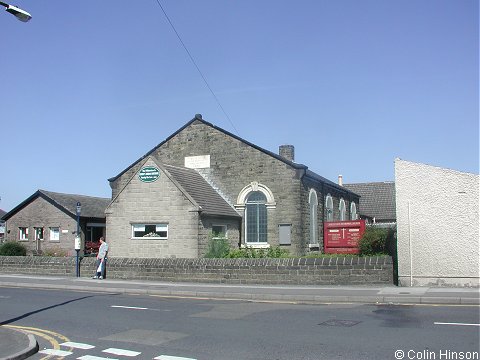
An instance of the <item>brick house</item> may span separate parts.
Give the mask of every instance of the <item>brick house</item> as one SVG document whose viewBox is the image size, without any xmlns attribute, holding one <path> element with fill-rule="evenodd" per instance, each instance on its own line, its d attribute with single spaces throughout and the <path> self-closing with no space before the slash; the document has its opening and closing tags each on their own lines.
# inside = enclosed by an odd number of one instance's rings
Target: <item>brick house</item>
<svg viewBox="0 0 480 360">
<path fill-rule="evenodd" d="M 112 191 L 112 200 L 106 211 L 107 236 L 112 257 L 167 257 L 190 258 L 203 257 L 210 239 L 217 236 L 226 237 L 233 247 L 267 248 L 278 245 L 288 250 L 293 255 L 302 255 L 312 251 L 323 251 L 323 221 L 356 219 L 359 206 L 359 195 L 309 170 L 307 166 L 294 162 L 294 147 L 290 145 L 281 145 L 277 154 L 261 148 L 202 119 L 201 115 L 196 115 L 193 119 L 120 173 L 109 180 Z"/>
<path fill-rule="evenodd" d="M 26 245 L 28 254 L 41 254 L 48 251 L 70 254 L 75 253 L 74 244 L 77 228 L 77 221 L 76 206 L 77 202 L 81 202 L 80 227 L 80 235 L 83 241 L 98 241 L 99 237 L 105 234 L 105 209 L 110 202 L 110 198 L 102 198 L 79 195 L 58 193 L 43 190 L 39 190 L 6 214 L 1 218 L 6 222 L 5 241 L 18 241 Z"/>
</svg>

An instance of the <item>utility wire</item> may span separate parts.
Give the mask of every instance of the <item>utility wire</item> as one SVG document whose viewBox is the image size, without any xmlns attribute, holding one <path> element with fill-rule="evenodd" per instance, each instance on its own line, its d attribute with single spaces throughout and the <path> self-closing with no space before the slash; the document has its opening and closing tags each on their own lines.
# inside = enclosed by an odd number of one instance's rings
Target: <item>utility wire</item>
<svg viewBox="0 0 480 360">
<path fill-rule="evenodd" d="M 155 0 L 161 9 L 171 27 L 175 33 L 181 44 L 188 55 L 188 56 L 202 78 L 205 84 L 217 103 L 220 108 L 234 129 L 238 136 L 238 131 L 227 113 L 224 108 L 221 104 L 218 98 L 210 86 L 206 78 L 200 69 L 193 57 L 180 36 L 176 29 L 159 0 Z"/>
</svg>

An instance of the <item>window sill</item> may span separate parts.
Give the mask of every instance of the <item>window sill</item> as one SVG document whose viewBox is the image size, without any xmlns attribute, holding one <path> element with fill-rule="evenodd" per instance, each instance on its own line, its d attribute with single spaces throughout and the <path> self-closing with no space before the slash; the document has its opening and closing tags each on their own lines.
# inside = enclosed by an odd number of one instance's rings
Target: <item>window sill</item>
<svg viewBox="0 0 480 360">
<path fill-rule="evenodd" d="M 309 248 L 320 248 L 320 244 L 318 243 L 314 244 L 309 244 Z"/>
<path fill-rule="evenodd" d="M 266 249 L 270 248 L 270 244 L 266 243 L 246 243 L 241 245 L 241 248 L 245 248 L 262 249 Z"/>
</svg>

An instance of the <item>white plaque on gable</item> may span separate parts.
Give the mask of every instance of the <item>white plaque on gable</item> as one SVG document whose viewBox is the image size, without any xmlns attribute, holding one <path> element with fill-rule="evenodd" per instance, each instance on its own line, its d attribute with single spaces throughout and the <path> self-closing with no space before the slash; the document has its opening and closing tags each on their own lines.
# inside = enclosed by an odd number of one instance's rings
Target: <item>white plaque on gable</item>
<svg viewBox="0 0 480 360">
<path fill-rule="evenodd" d="M 198 169 L 205 168 L 210 168 L 210 155 L 202 155 L 200 156 L 191 156 L 185 157 L 185 167 L 188 168 Z"/>
</svg>

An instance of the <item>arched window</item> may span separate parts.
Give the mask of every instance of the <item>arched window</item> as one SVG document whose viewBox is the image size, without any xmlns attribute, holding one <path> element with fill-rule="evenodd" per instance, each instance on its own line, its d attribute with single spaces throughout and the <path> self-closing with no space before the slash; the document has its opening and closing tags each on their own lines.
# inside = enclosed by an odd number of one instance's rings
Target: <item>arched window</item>
<svg viewBox="0 0 480 360">
<path fill-rule="evenodd" d="M 356 220 L 357 218 L 357 214 L 356 203 L 352 201 L 350 207 L 350 219 L 352 220 Z"/>
<path fill-rule="evenodd" d="M 246 243 L 267 243 L 267 209 L 266 204 L 267 200 L 265 195 L 260 191 L 254 191 L 249 194 L 246 200 L 245 216 L 246 238 Z"/>
<path fill-rule="evenodd" d="M 342 221 L 346 220 L 346 209 L 345 202 L 343 198 L 341 198 L 339 204 L 339 209 L 340 219 L 338 220 Z"/>
<path fill-rule="evenodd" d="M 310 190 L 309 199 L 310 221 L 310 244 L 316 244 L 318 243 L 317 236 L 317 216 L 318 198 L 316 192 L 312 189 Z"/>
<path fill-rule="evenodd" d="M 326 214 L 326 221 L 333 221 L 333 200 L 331 195 L 329 194 L 327 194 L 325 202 Z"/>
</svg>

